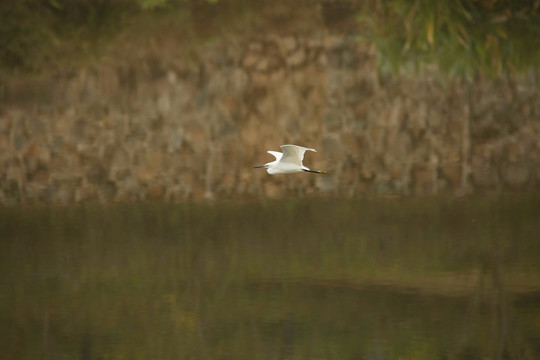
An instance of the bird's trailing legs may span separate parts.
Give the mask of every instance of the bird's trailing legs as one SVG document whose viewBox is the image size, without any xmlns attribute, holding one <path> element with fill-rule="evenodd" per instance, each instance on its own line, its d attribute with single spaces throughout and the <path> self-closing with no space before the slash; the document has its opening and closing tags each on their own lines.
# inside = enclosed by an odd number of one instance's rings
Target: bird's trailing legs
<svg viewBox="0 0 540 360">
<path fill-rule="evenodd" d="M 323 170 L 314 170 L 308 169 L 310 170 L 303 169 L 304 172 L 308 172 L 320 174 L 327 174 L 327 171 Z"/>
</svg>

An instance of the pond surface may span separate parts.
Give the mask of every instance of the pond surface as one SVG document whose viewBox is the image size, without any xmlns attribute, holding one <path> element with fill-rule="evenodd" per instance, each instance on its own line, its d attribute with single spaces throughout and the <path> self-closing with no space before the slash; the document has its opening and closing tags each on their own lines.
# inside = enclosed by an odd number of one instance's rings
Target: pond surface
<svg viewBox="0 0 540 360">
<path fill-rule="evenodd" d="M 540 359 L 540 198 L 522 198 L 446 200 L 302 200 L 257 203 L 167 204 L 29 208 L 5 208 L 0 210 L 0 345 L 3 359 L 521 359 Z"/>
</svg>

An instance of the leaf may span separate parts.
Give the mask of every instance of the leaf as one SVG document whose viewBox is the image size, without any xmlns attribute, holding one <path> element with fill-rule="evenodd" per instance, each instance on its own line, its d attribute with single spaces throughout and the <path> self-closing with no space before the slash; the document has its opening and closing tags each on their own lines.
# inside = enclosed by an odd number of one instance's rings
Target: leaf
<svg viewBox="0 0 540 360">
<path fill-rule="evenodd" d="M 508 17 L 507 15 L 499 15 L 492 18 L 491 23 L 495 23 L 494 24 L 498 23 L 502 23 L 507 22 L 509 18 Z"/>
<path fill-rule="evenodd" d="M 63 8 L 64 8 L 62 4 L 55 0 L 49 0 L 49 4 L 53 7 L 58 10 L 63 10 Z"/>
<path fill-rule="evenodd" d="M 432 14 L 428 22 L 427 33 L 427 39 L 429 43 L 429 44 L 433 45 L 434 41 L 434 18 Z"/>
</svg>

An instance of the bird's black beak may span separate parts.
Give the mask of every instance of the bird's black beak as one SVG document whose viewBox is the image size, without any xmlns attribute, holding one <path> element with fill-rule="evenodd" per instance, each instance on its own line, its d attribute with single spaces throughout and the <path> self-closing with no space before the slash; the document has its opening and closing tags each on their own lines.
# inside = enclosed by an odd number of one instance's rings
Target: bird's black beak
<svg viewBox="0 0 540 360">
<path fill-rule="evenodd" d="M 252 168 L 264 168 L 267 166 L 265 165 L 261 165 L 259 166 L 255 166 Z"/>
</svg>

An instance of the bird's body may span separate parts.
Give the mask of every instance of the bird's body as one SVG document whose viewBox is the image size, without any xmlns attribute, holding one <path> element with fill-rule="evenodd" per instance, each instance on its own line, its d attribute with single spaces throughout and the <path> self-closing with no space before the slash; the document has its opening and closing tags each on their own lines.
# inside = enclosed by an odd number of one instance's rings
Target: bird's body
<svg viewBox="0 0 540 360">
<path fill-rule="evenodd" d="M 322 174 L 326 174 L 326 171 L 322 170 L 311 170 L 305 166 L 304 166 L 302 162 L 306 151 L 311 151 L 316 152 L 315 149 L 294 145 L 281 145 L 282 152 L 267 151 L 276 158 L 276 160 L 261 166 L 255 166 L 255 168 L 266 168 L 269 175 L 270 174 L 281 174 L 301 172 L 309 172 Z"/>
</svg>

